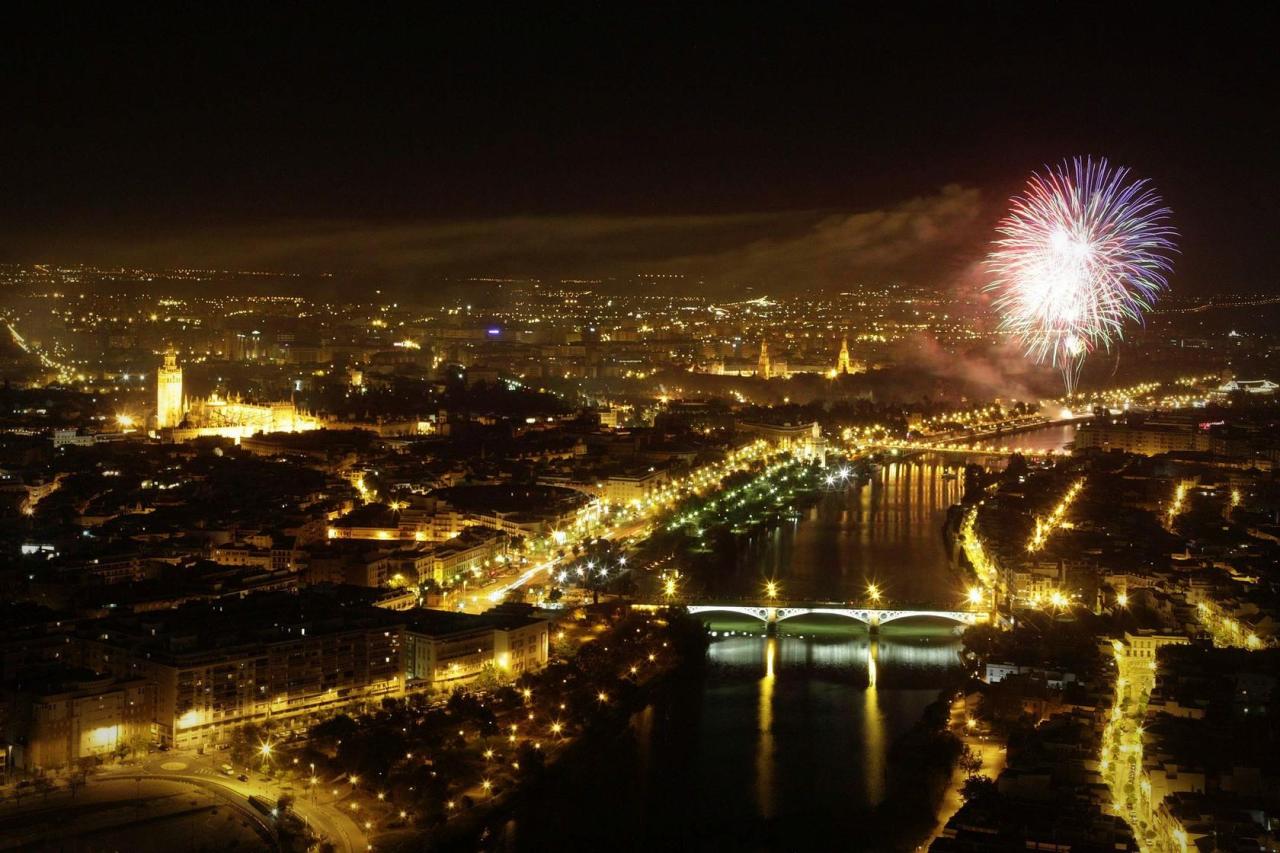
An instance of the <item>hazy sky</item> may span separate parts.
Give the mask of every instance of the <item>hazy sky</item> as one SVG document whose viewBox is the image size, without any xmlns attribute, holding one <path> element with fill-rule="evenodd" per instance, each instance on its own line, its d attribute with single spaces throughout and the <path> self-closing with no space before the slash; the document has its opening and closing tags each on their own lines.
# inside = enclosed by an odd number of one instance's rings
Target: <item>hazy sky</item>
<svg viewBox="0 0 1280 853">
<path fill-rule="evenodd" d="M 1274 288 L 1268 243 L 1280 224 L 1280 170 L 1275 161 L 1277 72 L 1271 28 L 1241 7 L 1213 7 L 1213 20 L 1183 16 L 1170 5 L 1117 11 L 1116 4 L 1054 4 L 1040 15 L 1009 3 L 939 7 L 921 3 L 886 16 L 848 3 L 830 16 L 796 12 L 791 4 L 751 11 L 647 5 L 624 16 L 598 6 L 596 18 L 539 10 L 465 18 L 428 6 L 418 21 L 353 6 L 345 14 L 205 10 L 186 18 L 155 18 L 113 7 L 11 22 L 9 48 L 0 53 L 0 88 L 7 110 L 0 128 L 0 260 L 368 271 L 407 280 L 447 272 L 590 276 L 666 270 L 781 288 L 875 275 L 949 282 L 980 254 L 1002 204 L 1031 170 L 1076 154 L 1107 156 L 1152 179 L 1174 209 L 1183 251 L 1172 283 L 1186 290 Z"/>
</svg>

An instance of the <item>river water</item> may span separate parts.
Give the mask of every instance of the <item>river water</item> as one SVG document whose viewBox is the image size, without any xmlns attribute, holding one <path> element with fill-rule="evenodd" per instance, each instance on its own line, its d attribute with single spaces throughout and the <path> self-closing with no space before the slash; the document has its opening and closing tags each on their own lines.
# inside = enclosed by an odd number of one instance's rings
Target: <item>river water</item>
<svg viewBox="0 0 1280 853">
<path fill-rule="evenodd" d="M 727 615 L 708 622 L 715 633 L 704 675 L 678 682 L 635 718 L 625 734 L 574 759 L 509 822 L 497 849 L 512 851 L 571 850 L 632 851 L 646 850 L 803 851 L 890 849 L 903 846 L 912 835 L 893 836 L 875 816 L 886 794 L 892 742 L 917 722 L 959 665 L 960 641 L 951 625 L 927 621 L 883 626 L 876 637 L 852 622 L 795 619 L 782 623 L 776 637 L 766 637 L 759 622 Z M 963 585 L 941 535 L 947 507 L 960 499 L 963 459 L 928 456 L 883 466 L 868 482 L 823 496 L 801 519 L 764 534 L 720 568 L 711 586 L 722 598 L 757 596 L 766 577 L 778 581 L 785 599 L 863 600 L 868 582 L 878 584 L 890 606 L 914 603 L 947 610 L 960 607 Z M 1070 439 L 1069 427 L 1010 436 L 1009 446 L 1055 447 Z M 911 816 L 928 824 L 931 814 Z"/>
</svg>

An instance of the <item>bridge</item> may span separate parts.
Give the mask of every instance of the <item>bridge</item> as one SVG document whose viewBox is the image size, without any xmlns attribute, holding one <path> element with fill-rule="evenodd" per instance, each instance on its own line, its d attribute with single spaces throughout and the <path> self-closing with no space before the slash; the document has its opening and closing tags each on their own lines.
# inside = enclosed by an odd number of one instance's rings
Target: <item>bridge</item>
<svg viewBox="0 0 1280 853">
<path fill-rule="evenodd" d="M 1068 455 L 1066 450 L 1021 448 L 996 444 L 1003 438 L 1028 431 L 1083 422 L 1091 419 L 1092 413 L 1030 422 L 1012 422 L 1003 424 L 999 431 L 991 428 L 960 435 L 941 434 L 912 441 L 883 441 L 875 444 L 878 449 L 903 453 L 919 452 L 1003 456 L 1016 452 L 1026 456 L 1043 456 Z"/>
<path fill-rule="evenodd" d="M 952 622 L 958 625 L 971 626 L 986 623 L 991 619 L 987 611 L 964 611 L 905 609 L 879 609 L 860 607 L 850 607 L 839 603 L 735 604 L 706 603 L 686 605 L 686 610 L 692 615 L 716 612 L 731 613 L 755 618 L 772 628 L 781 622 L 795 617 L 811 615 L 833 616 L 848 619 L 865 625 L 873 631 L 884 625 L 898 620 L 923 617 Z"/>
<path fill-rule="evenodd" d="M 1021 448 L 991 443 L 982 443 L 983 437 L 966 437 L 928 441 L 885 443 L 876 445 L 880 450 L 907 454 L 914 453 L 955 454 L 965 456 L 991 456 L 1002 457 L 1017 453 L 1027 456 L 1045 456 L 1068 455 L 1067 451 L 1058 449 Z"/>
</svg>

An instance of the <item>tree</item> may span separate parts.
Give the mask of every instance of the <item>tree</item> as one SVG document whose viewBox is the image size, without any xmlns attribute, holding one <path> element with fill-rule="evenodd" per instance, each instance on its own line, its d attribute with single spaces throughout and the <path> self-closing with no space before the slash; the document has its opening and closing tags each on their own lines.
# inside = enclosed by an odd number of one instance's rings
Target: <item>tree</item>
<svg viewBox="0 0 1280 853">
<path fill-rule="evenodd" d="M 68 785 L 72 800 L 74 801 L 77 791 L 87 783 L 87 775 L 82 771 L 77 769 L 71 772 L 68 778 Z"/>
<path fill-rule="evenodd" d="M 261 745 L 266 741 L 267 733 L 265 729 L 255 723 L 248 723 L 233 730 L 231 735 L 230 750 L 230 757 L 237 764 L 247 766 L 261 758 Z"/>
<path fill-rule="evenodd" d="M 960 788 L 960 795 L 966 804 L 978 801 L 988 800 L 999 796 L 996 782 L 987 776 L 972 775 L 967 778 Z"/>
<path fill-rule="evenodd" d="M 969 503 L 978 502 L 986 493 L 984 488 L 987 477 L 986 469 L 979 465 L 971 463 L 964 468 L 964 502 Z"/>
<path fill-rule="evenodd" d="M 354 737 L 359 732 L 359 725 L 349 716 L 345 714 L 340 714 L 311 727 L 308 732 L 308 737 L 314 747 L 331 754 L 335 753 L 342 740 Z"/>
<path fill-rule="evenodd" d="M 502 671 L 491 661 L 484 664 L 473 683 L 474 688 L 479 691 L 489 691 L 496 690 L 504 684 L 504 677 Z"/>
<path fill-rule="evenodd" d="M 527 741 L 520 745 L 517 751 L 517 762 L 519 766 L 521 775 L 527 778 L 539 775 L 545 768 L 545 756 L 542 750 L 535 747 Z"/>
<path fill-rule="evenodd" d="M 574 570 L 579 580 L 580 586 L 592 593 L 593 604 L 599 604 L 599 594 L 608 588 L 611 581 L 617 577 L 618 571 L 622 565 L 622 558 L 617 545 L 612 541 L 601 538 L 593 540 L 586 544 Z"/>
<path fill-rule="evenodd" d="M 983 764 L 981 756 L 966 744 L 958 760 L 958 765 L 965 773 L 968 778 L 972 778 L 976 776 L 982 768 Z"/>
<path fill-rule="evenodd" d="M 1025 458 L 1021 453 L 1011 453 L 1003 475 L 1006 482 L 1015 480 L 1019 477 L 1024 477 L 1028 472 L 1029 468 Z"/>
</svg>

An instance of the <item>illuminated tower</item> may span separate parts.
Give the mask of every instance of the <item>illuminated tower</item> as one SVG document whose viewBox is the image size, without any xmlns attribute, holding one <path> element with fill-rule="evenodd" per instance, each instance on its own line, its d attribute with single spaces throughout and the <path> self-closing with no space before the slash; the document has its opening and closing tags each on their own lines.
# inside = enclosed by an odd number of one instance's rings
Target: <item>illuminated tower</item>
<svg viewBox="0 0 1280 853">
<path fill-rule="evenodd" d="M 852 367 L 848 347 L 847 336 L 842 338 L 842 341 L 835 370 L 836 375 L 845 374 L 851 374 L 855 372 Z"/>
<path fill-rule="evenodd" d="M 176 427 L 183 421 L 183 378 L 182 369 L 176 364 L 176 355 L 172 352 L 166 352 L 163 366 L 157 372 L 156 429 L 166 429 Z"/>
<path fill-rule="evenodd" d="M 765 379 L 769 379 L 771 375 L 771 368 L 767 342 L 762 340 L 761 342 L 759 358 L 757 370 L 757 376 Z"/>
</svg>

